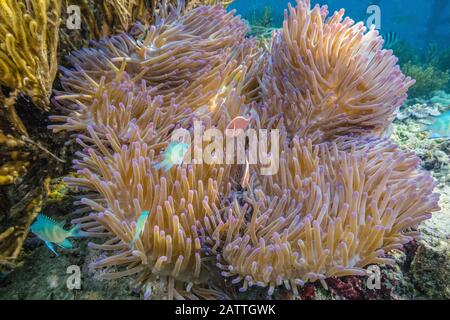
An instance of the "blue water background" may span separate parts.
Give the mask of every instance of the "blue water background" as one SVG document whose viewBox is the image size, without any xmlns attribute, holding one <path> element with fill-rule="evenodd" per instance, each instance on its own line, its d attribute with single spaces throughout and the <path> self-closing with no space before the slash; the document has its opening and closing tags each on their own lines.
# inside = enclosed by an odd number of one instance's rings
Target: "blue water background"
<svg viewBox="0 0 450 320">
<path fill-rule="evenodd" d="M 431 43 L 441 47 L 450 48 L 450 0 L 332 0 L 320 1 L 312 0 L 313 4 L 319 3 L 328 5 L 330 13 L 342 8 L 346 8 L 346 15 L 356 21 L 367 21 L 370 14 L 367 14 L 367 7 L 373 4 L 380 6 L 381 11 L 381 26 L 380 33 L 396 32 L 402 41 L 406 42 L 419 51 L 423 51 Z M 283 18 L 283 12 L 289 2 L 294 5 L 296 1 L 276 0 L 237 0 L 229 7 L 232 9 L 237 9 L 239 14 L 244 18 L 249 19 L 254 11 L 262 10 L 266 6 L 272 6 L 274 14 L 274 22 L 277 28 L 281 26 Z"/>
</svg>

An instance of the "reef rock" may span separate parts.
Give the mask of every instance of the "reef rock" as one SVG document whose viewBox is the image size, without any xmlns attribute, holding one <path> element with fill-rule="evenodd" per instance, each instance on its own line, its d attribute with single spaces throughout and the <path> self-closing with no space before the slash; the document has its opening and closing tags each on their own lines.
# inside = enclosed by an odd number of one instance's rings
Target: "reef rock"
<svg viewBox="0 0 450 320">
<path fill-rule="evenodd" d="M 411 275 L 414 283 L 427 297 L 435 299 L 450 299 L 450 189 L 447 185 L 442 192 L 441 205 L 442 211 L 433 215 L 432 219 L 425 222 L 420 227 L 423 239 L 418 242 L 419 245 L 411 265 Z"/>
</svg>

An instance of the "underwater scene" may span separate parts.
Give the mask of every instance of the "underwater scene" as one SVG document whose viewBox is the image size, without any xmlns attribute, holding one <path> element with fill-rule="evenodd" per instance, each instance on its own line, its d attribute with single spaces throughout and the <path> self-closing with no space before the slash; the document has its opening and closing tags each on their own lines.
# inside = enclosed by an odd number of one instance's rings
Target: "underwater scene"
<svg viewBox="0 0 450 320">
<path fill-rule="evenodd" d="M 450 0 L 435 0 L 234 0 L 0 0 L 0 300 L 450 300 Z"/>
</svg>

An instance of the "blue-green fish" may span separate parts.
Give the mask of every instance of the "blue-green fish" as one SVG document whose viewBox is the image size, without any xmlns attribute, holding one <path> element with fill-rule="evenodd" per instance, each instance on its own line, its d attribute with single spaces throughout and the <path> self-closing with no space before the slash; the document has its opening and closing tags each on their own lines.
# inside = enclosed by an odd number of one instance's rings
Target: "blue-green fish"
<svg viewBox="0 0 450 320">
<path fill-rule="evenodd" d="M 163 160 L 155 165 L 155 168 L 158 169 L 163 168 L 166 173 L 169 170 L 175 165 L 181 165 L 185 156 L 185 155 L 189 148 L 189 144 L 176 141 L 172 141 L 164 152 L 163 156 Z"/>
<path fill-rule="evenodd" d="M 78 226 L 76 226 L 70 230 L 64 230 L 64 222 L 57 222 L 50 218 L 44 215 L 39 214 L 35 222 L 31 226 L 31 231 L 42 240 L 43 240 L 48 248 L 57 256 L 58 255 L 53 246 L 53 242 L 54 243 L 63 248 L 68 249 L 74 248 L 72 244 L 67 238 L 72 237 L 82 237 L 81 232 Z"/>
<path fill-rule="evenodd" d="M 145 228 L 146 222 L 149 215 L 149 211 L 143 211 L 139 217 L 136 223 L 136 227 L 132 241 L 132 250 L 134 250 L 134 244 L 143 233 Z"/>
<path fill-rule="evenodd" d="M 400 39 L 397 33 L 393 32 L 389 32 L 387 33 L 382 35 L 382 36 L 384 40 L 384 48 L 387 49 L 392 49 L 400 40 Z"/>
<path fill-rule="evenodd" d="M 424 125 L 423 129 L 428 131 L 429 133 L 429 138 L 433 139 L 442 138 L 450 138 L 450 111 L 447 111 L 434 118 L 433 122 L 431 124 L 425 125 Z"/>
</svg>

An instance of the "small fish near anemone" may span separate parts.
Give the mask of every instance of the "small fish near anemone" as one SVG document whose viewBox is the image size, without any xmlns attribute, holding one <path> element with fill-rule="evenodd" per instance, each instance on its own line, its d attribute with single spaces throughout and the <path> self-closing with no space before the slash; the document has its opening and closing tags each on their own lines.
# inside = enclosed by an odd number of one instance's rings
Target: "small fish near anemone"
<svg viewBox="0 0 450 320">
<path fill-rule="evenodd" d="M 423 129 L 429 132 L 429 138 L 434 139 L 449 139 L 450 137 L 450 111 L 447 111 L 434 118 L 434 120 L 429 124 L 423 125 Z"/>
<path fill-rule="evenodd" d="M 382 37 L 384 41 L 384 47 L 387 49 L 391 49 L 401 40 L 396 32 L 389 32 L 387 33 L 382 35 Z"/>
<path fill-rule="evenodd" d="M 250 185 L 250 168 L 248 159 L 246 157 L 246 164 L 244 173 L 243 177 L 241 181 L 241 187 L 244 189 L 248 188 Z"/>
<path fill-rule="evenodd" d="M 169 171 L 173 166 L 182 164 L 184 159 L 185 155 L 189 148 L 189 144 L 177 141 L 172 141 L 164 152 L 163 155 L 163 160 L 155 165 L 155 169 L 163 168 L 165 172 Z"/>
<path fill-rule="evenodd" d="M 64 222 L 57 222 L 50 218 L 42 214 L 39 214 L 35 222 L 31 226 L 31 231 L 42 240 L 43 240 L 48 248 L 58 257 L 58 254 L 53 247 L 53 243 L 65 249 L 69 249 L 73 248 L 72 243 L 66 238 L 73 237 L 82 237 L 84 236 L 78 226 L 76 226 L 69 230 L 64 230 Z"/>
<path fill-rule="evenodd" d="M 236 137 L 243 133 L 246 129 L 247 130 L 252 120 L 252 116 L 251 115 L 248 119 L 242 116 L 239 116 L 230 121 L 230 122 L 227 126 L 225 131 L 227 136 L 232 137 Z"/>
<path fill-rule="evenodd" d="M 134 250 L 134 247 L 135 243 L 142 234 L 143 234 L 145 227 L 146 222 L 149 215 L 149 211 L 143 211 L 139 217 L 136 223 L 136 227 L 132 241 L 131 246 L 132 250 Z"/>
</svg>

